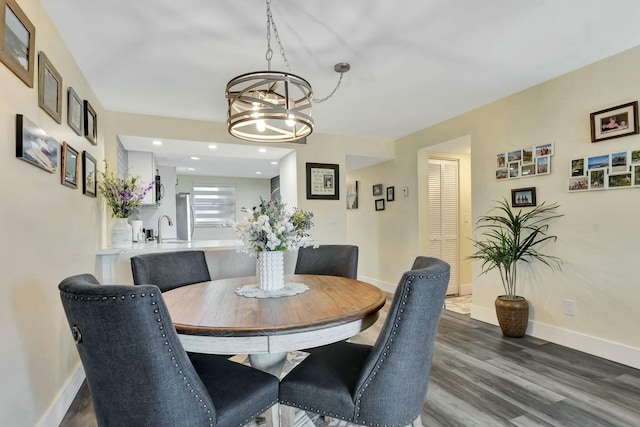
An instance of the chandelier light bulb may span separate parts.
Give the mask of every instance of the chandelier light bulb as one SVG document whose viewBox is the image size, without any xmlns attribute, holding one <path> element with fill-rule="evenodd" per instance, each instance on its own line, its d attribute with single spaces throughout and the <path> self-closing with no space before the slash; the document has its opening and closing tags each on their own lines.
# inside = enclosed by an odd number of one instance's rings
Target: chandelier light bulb
<svg viewBox="0 0 640 427">
<path fill-rule="evenodd" d="M 258 120 L 256 123 L 256 128 L 259 132 L 263 132 L 266 130 L 266 126 L 264 121 L 262 120 Z"/>
</svg>

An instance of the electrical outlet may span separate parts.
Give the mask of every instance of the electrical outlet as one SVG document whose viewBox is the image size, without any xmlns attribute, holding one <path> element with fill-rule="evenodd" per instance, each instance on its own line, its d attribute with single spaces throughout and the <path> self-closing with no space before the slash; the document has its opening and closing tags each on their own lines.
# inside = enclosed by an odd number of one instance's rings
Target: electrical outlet
<svg viewBox="0 0 640 427">
<path fill-rule="evenodd" d="M 408 197 L 408 195 L 409 191 L 408 186 L 404 186 L 402 189 L 403 195 L 404 197 Z"/>
<path fill-rule="evenodd" d="M 569 300 L 564 300 L 564 311 L 566 315 L 576 316 L 576 310 L 575 301 Z"/>
</svg>

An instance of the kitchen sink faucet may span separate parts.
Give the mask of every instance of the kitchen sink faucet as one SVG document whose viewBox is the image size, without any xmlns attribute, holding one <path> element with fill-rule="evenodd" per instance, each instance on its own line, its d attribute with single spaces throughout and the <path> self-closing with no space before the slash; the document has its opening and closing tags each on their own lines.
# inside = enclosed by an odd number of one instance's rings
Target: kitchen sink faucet
<svg viewBox="0 0 640 427">
<path fill-rule="evenodd" d="M 157 237 L 157 242 L 160 243 L 162 242 L 162 232 L 161 223 L 163 218 L 166 218 L 168 222 L 168 225 L 172 227 L 173 223 L 171 219 L 168 215 L 163 215 L 159 217 L 158 222 L 157 228 L 158 232 Z"/>
</svg>

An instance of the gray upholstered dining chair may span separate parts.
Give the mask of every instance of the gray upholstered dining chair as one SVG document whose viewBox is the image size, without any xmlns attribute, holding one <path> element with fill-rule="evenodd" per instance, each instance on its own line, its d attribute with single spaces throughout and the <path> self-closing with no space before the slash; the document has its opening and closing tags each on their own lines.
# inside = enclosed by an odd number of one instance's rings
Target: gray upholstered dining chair
<svg viewBox="0 0 640 427">
<path fill-rule="evenodd" d="M 292 425 L 293 408 L 300 408 L 326 416 L 365 426 L 393 426 L 420 425 L 420 412 L 425 401 L 429 382 L 433 348 L 450 274 L 450 266 L 444 261 L 438 260 L 425 268 L 412 270 L 404 273 L 399 283 L 383 327 L 373 347 L 354 343 L 342 342 L 318 348 L 281 380 L 279 395 L 283 426 Z"/>
<path fill-rule="evenodd" d="M 339 276 L 353 279 L 357 279 L 358 259 L 358 247 L 353 245 L 320 245 L 316 247 L 299 248 L 295 270 L 295 274 L 305 274 L 328 275 Z"/>
<path fill-rule="evenodd" d="M 84 369 L 99 426 L 182 426 L 241 426 L 278 403 L 278 378 L 247 366 L 229 361 L 223 356 L 200 354 L 187 355 L 181 344 L 159 290 L 156 286 L 102 285 L 90 274 L 68 277 L 59 284 L 61 299 Z M 271 422 L 277 424 L 279 419 L 273 418 Z M 277 406 L 270 412 L 277 413 Z"/>
<path fill-rule="evenodd" d="M 204 251 L 189 251 L 161 252 L 139 255 L 135 256 L 131 258 L 131 265 L 134 284 L 138 285 L 145 284 L 152 284 L 158 286 L 162 292 L 190 284 L 202 282 L 206 282 L 211 280 L 206 260 Z"/>
</svg>

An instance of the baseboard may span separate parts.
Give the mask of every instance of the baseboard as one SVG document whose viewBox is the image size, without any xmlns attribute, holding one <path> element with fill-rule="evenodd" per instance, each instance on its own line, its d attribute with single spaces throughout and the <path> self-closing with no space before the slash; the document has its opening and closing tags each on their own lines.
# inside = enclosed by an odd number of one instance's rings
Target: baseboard
<svg viewBox="0 0 640 427">
<path fill-rule="evenodd" d="M 534 337 L 612 361 L 638 369 L 640 369 L 640 349 L 628 346 L 602 339 L 542 323 L 529 320 L 526 334 Z M 498 326 L 495 310 L 472 306 L 471 315 L 472 319 L 478 320 Z"/>
<path fill-rule="evenodd" d="M 373 279 L 367 277 L 359 276 L 357 279 L 364 282 L 372 284 L 377 287 L 384 291 L 392 294 L 395 293 L 396 288 L 398 284 L 392 284 L 385 282 L 383 282 Z"/>
<path fill-rule="evenodd" d="M 38 427 L 58 427 L 68 411 L 80 388 L 85 378 L 85 373 L 80 362 L 79 362 L 73 374 L 66 383 L 53 401 L 51 405 L 43 415 L 40 420 L 36 425 Z"/>
<path fill-rule="evenodd" d="M 460 296 L 467 295 L 471 295 L 472 293 L 472 284 L 468 283 L 470 284 L 465 284 L 459 285 L 459 294 Z"/>
</svg>

